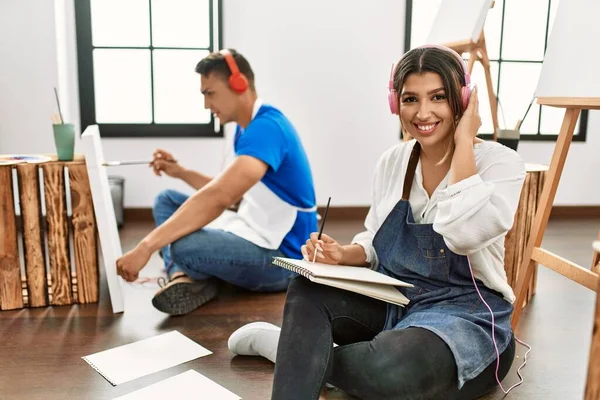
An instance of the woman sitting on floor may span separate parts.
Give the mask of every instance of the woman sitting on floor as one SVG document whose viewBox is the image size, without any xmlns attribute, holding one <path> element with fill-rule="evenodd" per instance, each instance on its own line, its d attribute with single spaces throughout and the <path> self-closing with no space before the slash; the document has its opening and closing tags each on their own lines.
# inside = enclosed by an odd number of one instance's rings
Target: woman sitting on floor
<svg viewBox="0 0 600 400">
<path fill-rule="evenodd" d="M 476 137 L 481 121 L 478 110 L 477 90 L 469 87 L 469 77 L 464 61 L 452 50 L 439 46 L 425 46 L 408 51 L 393 69 L 390 81 L 390 105 L 393 113 L 398 115 L 406 140 L 383 154 L 376 168 L 372 204 L 365 222 L 366 231 L 358 234 L 350 245 L 343 246 L 325 234 L 319 241 L 314 233 L 301 250 L 305 258 L 311 260 L 317 250 L 317 260 L 323 263 L 368 267 L 415 285 L 401 290 L 411 302 L 404 308 L 351 292 L 313 283 L 303 277 L 294 278 L 288 289 L 281 329 L 267 323 L 254 323 L 241 328 L 230 337 L 229 346 L 235 354 L 262 355 L 276 362 L 272 399 L 317 399 L 327 382 L 354 396 L 365 399 L 471 399 L 492 390 L 509 371 L 515 354 L 514 338 L 510 322 L 515 297 L 504 272 L 504 237 L 512 226 L 525 174 L 524 163 L 517 153 L 495 142 L 484 142 Z M 481 299 L 477 288 L 493 312 L 493 316 Z M 500 367 L 496 374 L 497 355 Z"/>
</svg>

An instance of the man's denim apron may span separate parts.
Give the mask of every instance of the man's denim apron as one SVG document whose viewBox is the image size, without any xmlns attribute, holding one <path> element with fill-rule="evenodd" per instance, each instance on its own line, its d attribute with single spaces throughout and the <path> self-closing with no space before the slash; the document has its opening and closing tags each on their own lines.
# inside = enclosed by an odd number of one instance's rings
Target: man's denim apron
<svg viewBox="0 0 600 400">
<path fill-rule="evenodd" d="M 445 244 L 443 237 L 434 231 L 432 224 L 416 224 L 408 201 L 420 152 L 420 145 L 417 141 L 411 154 L 404 182 L 402 199 L 397 203 L 375 235 L 373 244 L 379 259 L 379 271 L 385 274 L 413 284 L 414 288 L 399 288 L 411 301 L 405 309 L 389 303 L 385 330 L 418 327 L 432 331 L 445 341 L 453 353 L 457 366 L 459 389 L 467 381 L 477 376 L 497 357 L 492 340 L 491 314 L 479 297 L 473 284 L 467 257 L 453 253 Z M 503 352 L 512 338 L 510 319 L 513 307 L 501 294 L 486 287 L 478 280 L 477 285 L 485 300 L 493 311 L 495 322 L 495 336 L 499 352 Z"/>
</svg>

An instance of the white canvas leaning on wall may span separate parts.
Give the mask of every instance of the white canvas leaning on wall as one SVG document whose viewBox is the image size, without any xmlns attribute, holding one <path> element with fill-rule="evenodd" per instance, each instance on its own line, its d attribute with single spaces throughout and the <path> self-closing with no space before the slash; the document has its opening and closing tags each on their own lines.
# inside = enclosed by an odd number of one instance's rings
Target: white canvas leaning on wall
<svg viewBox="0 0 600 400">
<path fill-rule="evenodd" d="M 113 313 L 120 313 L 124 311 L 122 280 L 117 274 L 116 267 L 116 260 L 122 255 L 122 251 L 115 213 L 114 211 L 106 167 L 103 166 L 104 158 L 98 125 L 91 125 L 86 128 L 81 137 L 82 143 L 90 185 L 104 263 L 104 269 L 108 285 Z"/>
<path fill-rule="evenodd" d="M 596 0 L 564 0 L 559 3 L 552 29 L 550 33 L 541 73 L 535 95 L 541 97 L 596 98 L 600 97 L 600 81 L 597 77 L 600 54 L 597 50 L 597 44 L 600 37 L 600 25 L 597 20 L 600 13 L 600 2 Z"/>
<path fill-rule="evenodd" d="M 459 42 L 470 41 L 477 42 L 481 34 L 487 15 L 493 0 L 443 0 L 440 5 L 427 40 L 427 44 L 447 44 Z"/>
</svg>

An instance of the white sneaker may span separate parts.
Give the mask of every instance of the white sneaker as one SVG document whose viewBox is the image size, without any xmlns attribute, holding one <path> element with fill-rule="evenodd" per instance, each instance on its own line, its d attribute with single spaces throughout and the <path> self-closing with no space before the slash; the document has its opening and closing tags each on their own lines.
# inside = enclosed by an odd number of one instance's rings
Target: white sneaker
<svg viewBox="0 0 600 400">
<path fill-rule="evenodd" d="M 281 328 L 266 322 L 253 322 L 243 326 L 232 333 L 228 340 L 228 347 L 230 351 L 237 355 L 260 356 L 265 357 L 275 364 L 278 344 Z"/>
</svg>

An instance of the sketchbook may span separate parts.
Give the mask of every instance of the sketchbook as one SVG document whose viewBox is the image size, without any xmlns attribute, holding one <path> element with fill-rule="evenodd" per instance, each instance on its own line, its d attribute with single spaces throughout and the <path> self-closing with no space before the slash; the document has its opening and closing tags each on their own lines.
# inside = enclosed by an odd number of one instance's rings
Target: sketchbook
<svg viewBox="0 0 600 400">
<path fill-rule="evenodd" d="M 213 353 L 206 349 L 177 331 L 167 333 L 83 357 L 82 358 L 102 376 L 114 386 L 156 372 L 157 372 Z"/>
<path fill-rule="evenodd" d="M 292 271 L 301 275 L 316 283 L 323 284 L 361 294 L 387 302 L 401 306 L 408 304 L 409 300 L 395 286 L 406 287 L 413 287 L 413 285 L 388 276 L 376 271 L 362 267 L 331 265 L 320 263 L 314 263 L 306 261 L 280 257 L 273 257 L 273 264 Z"/>
<path fill-rule="evenodd" d="M 179 400 L 193 400 L 200 399 L 223 400 L 240 400 L 241 398 L 225 388 L 192 369 L 184 372 L 123 396 L 119 397 L 113 400 L 162 400 L 170 398 L 175 398 Z"/>
</svg>

